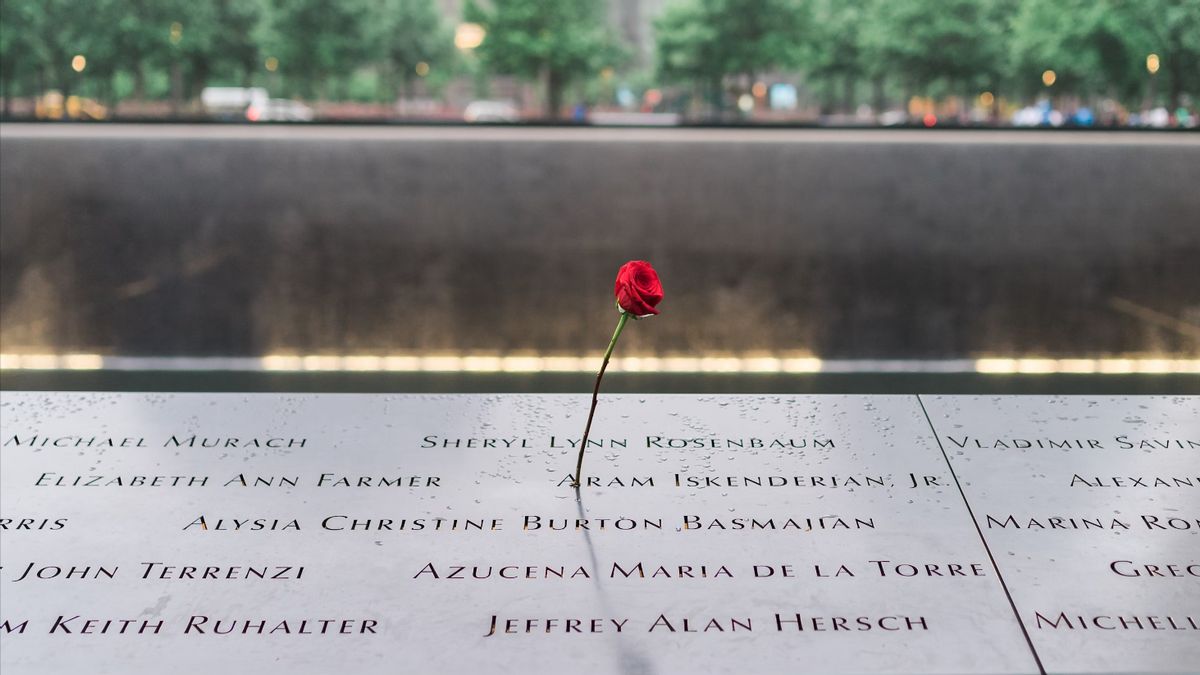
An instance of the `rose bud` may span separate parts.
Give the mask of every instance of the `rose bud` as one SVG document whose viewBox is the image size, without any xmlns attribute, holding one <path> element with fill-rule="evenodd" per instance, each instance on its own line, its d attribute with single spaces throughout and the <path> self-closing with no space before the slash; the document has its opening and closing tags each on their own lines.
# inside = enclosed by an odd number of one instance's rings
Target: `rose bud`
<svg viewBox="0 0 1200 675">
<path fill-rule="evenodd" d="M 620 312 L 631 314 L 635 318 L 642 318 L 660 313 L 656 308 L 664 296 L 663 291 L 658 275 L 652 266 L 646 261 L 634 260 L 626 263 L 619 269 L 616 279 L 614 291 Z"/>
</svg>

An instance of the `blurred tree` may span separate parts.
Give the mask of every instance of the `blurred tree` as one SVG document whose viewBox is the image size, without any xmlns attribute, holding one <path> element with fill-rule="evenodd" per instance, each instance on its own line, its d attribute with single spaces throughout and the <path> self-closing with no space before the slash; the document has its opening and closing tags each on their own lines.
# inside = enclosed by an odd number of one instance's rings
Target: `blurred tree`
<svg viewBox="0 0 1200 675">
<path fill-rule="evenodd" d="M 718 105 L 721 97 L 723 77 L 727 74 L 718 42 L 719 38 L 718 27 L 710 23 L 702 0 L 682 0 L 669 5 L 655 23 L 657 62 L 658 74 L 666 82 L 686 82 L 706 87 L 708 96 Z"/>
<path fill-rule="evenodd" d="M 273 24 L 277 40 L 275 52 L 278 56 L 278 67 L 305 97 L 327 98 L 331 92 L 330 85 L 348 81 L 352 72 L 363 63 L 370 50 L 363 36 L 369 18 L 375 18 L 368 10 L 365 0 L 273 0 L 274 6 Z"/>
<path fill-rule="evenodd" d="M 803 46 L 809 37 L 810 22 L 807 4 L 798 0 L 679 0 L 666 8 L 656 23 L 658 69 L 663 80 L 692 82 L 706 87 L 718 109 L 723 107 L 723 87 L 726 76 L 739 76 L 747 89 L 757 76 L 771 70 L 798 66 L 803 60 Z"/>
<path fill-rule="evenodd" d="M 253 75 L 260 66 L 260 54 L 256 32 L 265 18 L 265 9 L 261 0 L 210 0 L 206 2 L 194 2 L 187 0 L 175 0 L 177 11 L 167 29 L 170 41 L 176 45 L 183 59 L 186 71 L 183 93 L 185 99 L 196 97 L 214 76 L 248 85 Z"/>
<path fill-rule="evenodd" d="M 1183 92 L 1200 93 L 1200 0 L 1110 0 L 1113 6 L 1112 15 L 1116 21 L 1135 30 L 1131 32 L 1132 53 L 1130 57 L 1140 78 L 1149 77 L 1145 59 L 1152 53 L 1159 56 L 1159 77 L 1165 78 L 1168 104 L 1173 110 L 1181 105 Z"/>
<path fill-rule="evenodd" d="M 100 19 L 99 23 L 109 27 L 107 31 L 97 31 L 107 34 L 113 69 L 126 70 L 132 74 L 134 83 L 132 97 L 138 100 L 147 98 L 147 80 L 150 69 L 167 68 L 173 59 L 169 28 L 176 0 L 97 0 L 92 10 Z"/>
<path fill-rule="evenodd" d="M 906 97 L 917 93 L 932 94 L 934 87 L 940 86 L 954 93 L 971 96 L 981 87 L 991 88 L 1004 73 L 1006 32 L 1008 28 L 1007 12 L 1013 5 L 1006 0 L 906 0 L 902 2 L 885 0 L 871 4 L 862 24 L 862 55 L 868 71 L 890 77 L 906 90 Z"/>
<path fill-rule="evenodd" d="M 50 90 L 57 90 L 68 96 L 80 92 L 103 98 L 110 97 L 112 76 L 129 60 L 129 55 L 121 52 L 120 31 L 115 24 L 129 11 L 124 0 L 98 0 L 85 8 L 70 0 L 0 0 L 0 79 L 4 80 L 6 106 L 18 83 L 23 91 L 41 94 Z"/>
<path fill-rule="evenodd" d="M 1047 70 L 1054 70 L 1054 90 L 1085 96 L 1101 94 L 1111 96 L 1129 95 L 1136 87 L 1138 68 L 1128 37 L 1129 29 L 1113 11 L 1109 0 L 1023 0 L 1013 22 L 1013 34 L 1010 46 L 1012 56 L 1014 85 L 1019 92 L 1028 94 L 1044 89 L 1042 74 Z"/>
<path fill-rule="evenodd" d="M 67 97 L 89 82 L 94 82 L 110 74 L 115 66 L 112 33 L 104 30 L 96 30 L 94 13 L 80 8 L 73 0 L 43 0 L 34 7 L 26 6 L 22 14 L 26 23 L 22 31 L 28 31 L 21 41 L 36 64 L 33 69 L 38 93 L 56 88 Z M 77 66 L 75 56 L 84 57 Z"/>
<path fill-rule="evenodd" d="M 12 100 L 17 93 L 20 81 L 34 78 L 42 65 L 39 55 L 36 37 L 38 24 L 43 15 L 41 2 L 37 0 L 0 0 L 0 94 L 3 98 L 3 116 L 10 116 Z"/>
<path fill-rule="evenodd" d="M 133 99 L 148 98 L 147 82 L 152 79 L 166 82 L 173 109 L 179 110 L 185 100 L 193 99 L 214 75 L 246 82 L 258 59 L 256 30 L 263 19 L 263 0 L 211 0 L 207 2 L 193 2 L 189 0 L 94 0 L 89 21 L 112 28 L 108 30 L 90 30 L 86 33 L 91 80 L 110 90 L 114 76 L 126 72 L 133 78 Z"/>
<path fill-rule="evenodd" d="M 818 81 L 825 81 L 834 90 L 839 83 L 842 89 L 837 107 L 845 113 L 853 112 L 856 102 L 855 95 L 857 82 L 867 74 L 863 61 L 861 45 L 862 40 L 861 29 L 865 17 L 873 8 L 874 2 L 849 3 L 842 0 L 813 0 L 812 7 L 815 30 L 809 62 L 809 76 Z M 882 108 L 881 95 L 876 95 L 875 105 Z"/>
<path fill-rule="evenodd" d="M 392 84 L 390 95 L 395 98 L 397 81 L 405 98 L 412 98 L 414 84 L 420 78 L 428 77 L 433 70 L 452 67 L 455 56 L 453 29 L 447 25 L 433 0 L 376 0 L 378 17 L 376 24 L 377 36 L 383 61 Z"/>
<path fill-rule="evenodd" d="M 484 65 L 494 73 L 515 75 L 529 79 L 542 79 L 545 87 L 545 111 L 548 117 L 558 117 L 561 113 L 564 91 L 569 84 L 581 76 L 597 73 L 605 66 L 613 65 L 623 55 L 616 39 L 605 25 L 602 4 L 591 0 L 493 0 L 487 9 L 469 0 L 463 12 L 465 19 L 482 25 L 487 32 L 484 41 L 476 50 Z"/>
</svg>

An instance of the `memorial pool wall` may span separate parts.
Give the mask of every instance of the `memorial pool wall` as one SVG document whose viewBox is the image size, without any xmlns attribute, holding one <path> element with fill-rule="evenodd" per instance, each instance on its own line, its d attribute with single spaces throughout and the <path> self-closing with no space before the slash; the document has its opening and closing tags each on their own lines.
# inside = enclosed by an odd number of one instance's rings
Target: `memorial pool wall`
<svg viewBox="0 0 1200 675">
<path fill-rule="evenodd" d="M 626 331 L 621 348 L 631 353 L 798 353 L 834 359 L 937 359 L 1000 356 L 1096 357 L 1135 354 L 1196 358 L 1200 350 L 1200 137 L 1195 134 L 998 131 L 352 127 L 5 124 L 0 127 L 0 335 L 7 351 L 136 355 L 223 355 L 426 352 L 578 354 L 602 349 L 616 319 L 609 293 L 616 268 L 631 257 L 650 260 L 660 269 L 666 291 L 662 318 Z"/>
</svg>

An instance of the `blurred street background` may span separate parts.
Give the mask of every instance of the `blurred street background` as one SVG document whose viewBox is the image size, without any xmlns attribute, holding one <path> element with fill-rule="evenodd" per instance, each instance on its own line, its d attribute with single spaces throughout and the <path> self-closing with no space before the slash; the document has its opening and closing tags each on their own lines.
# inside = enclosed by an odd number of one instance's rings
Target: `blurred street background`
<svg viewBox="0 0 1200 675">
<path fill-rule="evenodd" d="M 0 4 L 0 96 L 8 119 L 443 122 L 507 123 L 545 121 L 607 125 L 766 124 L 849 126 L 966 126 L 1195 128 L 1200 87 L 1200 0 L 212 0 L 3 0 Z"/>
</svg>

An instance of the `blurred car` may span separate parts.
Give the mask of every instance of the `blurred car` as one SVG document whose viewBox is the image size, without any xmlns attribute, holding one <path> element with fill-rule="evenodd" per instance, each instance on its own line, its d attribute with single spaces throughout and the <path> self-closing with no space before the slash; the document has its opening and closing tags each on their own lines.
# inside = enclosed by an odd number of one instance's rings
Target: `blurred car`
<svg viewBox="0 0 1200 675">
<path fill-rule="evenodd" d="M 59 120 L 63 119 L 82 120 L 101 120 L 106 118 L 108 114 L 107 108 L 94 100 L 73 95 L 64 98 L 63 94 L 56 90 L 49 90 L 35 101 L 35 115 L 38 119 Z"/>
<path fill-rule="evenodd" d="M 1053 109 L 1048 101 L 1041 101 L 1036 104 L 1020 109 L 1013 114 L 1012 121 L 1013 126 L 1022 127 L 1061 127 L 1066 119 L 1065 115 L 1060 111 Z"/>
<path fill-rule="evenodd" d="M 248 111 L 252 108 L 264 109 L 270 100 L 266 89 L 259 87 L 205 87 L 201 93 L 201 102 L 207 114 L 217 119 L 234 120 L 249 119 Z"/>
<path fill-rule="evenodd" d="M 314 113 L 313 109 L 301 102 L 287 99 L 268 99 L 265 103 L 252 105 L 245 111 L 246 119 L 253 122 L 267 122 L 271 121 L 294 122 L 308 122 L 314 120 Z"/>
<path fill-rule="evenodd" d="M 614 111 L 596 111 L 589 114 L 587 120 L 593 124 L 604 126 L 678 126 L 681 121 L 681 115 L 677 113 L 653 113 Z"/>
<path fill-rule="evenodd" d="M 519 112 L 517 106 L 512 101 L 494 100 L 480 100 L 471 102 L 464 110 L 463 119 L 468 123 L 487 122 L 514 122 L 519 120 Z"/>
<path fill-rule="evenodd" d="M 1166 128 L 1170 126 L 1171 120 L 1170 112 L 1164 107 L 1159 107 L 1142 112 L 1139 117 L 1139 125 L 1148 128 Z"/>
<path fill-rule="evenodd" d="M 1012 123 L 1014 126 L 1023 127 L 1038 126 L 1042 124 L 1043 116 L 1043 112 L 1038 108 L 1034 106 L 1028 106 L 1018 110 L 1013 114 Z"/>
</svg>

